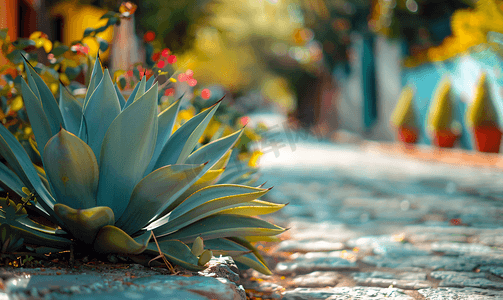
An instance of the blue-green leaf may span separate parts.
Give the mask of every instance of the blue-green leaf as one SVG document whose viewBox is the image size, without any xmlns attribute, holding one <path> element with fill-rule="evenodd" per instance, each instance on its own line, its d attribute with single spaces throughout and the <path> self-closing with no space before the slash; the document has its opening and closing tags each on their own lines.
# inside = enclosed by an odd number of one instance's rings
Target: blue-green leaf
<svg viewBox="0 0 503 300">
<path fill-rule="evenodd" d="M 53 136 L 51 132 L 51 127 L 47 117 L 43 112 L 42 104 L 39 99 L 38 100 L 24 80 L 21 80 L 21 87 L 22 95 L 28 115 L 35 137 L 40 155 L 43 155 L 43 151 L 44 147 L 49 139 Z"/>
<path fill-rule="evenodd" d="M 99 83 L 94 92 L 89 99 L 87 104 L 84 109 L 84 115 L 87 127 L 87 143 L 91 148 L 98 159 L 99 159 L 103 139 L 110 125 L 119 114 L 121 110 L 117 94 L 113 85 L 108 69 L 106 69 L 103 75 L 102 81 Z"/>
<path fill-rule="evenodd" d="M 200 113 L 186 122 L 177 130 L 172 135 L 162 150 L 154 166 L 154 170 L 166 165 L 184 163 L 186 159 L 193 150 L 211 118 L 220 104 L 220 102 L 208 109 Z"/>
<path fill-rule="evenodd" d="M 25 70 L 27 70 L 26 74 L 26 78 L 29 86 L 36 98 L 40 101 L 40 94 L 36 83 L 33 77 L 32 72 L 28 71 L 30 70 L 30 67 L 27 62 L 25 58 L 23 61 Z"/>
<path fill-rule="evenodd" d="M 139 230 L 149 222 L 158 212 L 163 210 L 167 207 L 174 201 L 189 187 L 192 180 L 202 172 L 204 165 L 197 166 L 195 165 L 174 165 L 161 168 L 149 174 L 138 183 L 132 193 L 131 198 L 127 207 L 120 219 L 116 222 L 116 226 L 120 228 L 129 234 L 133 234 Z"/>
<path fill-rule="evenodd" d="M 45 170 L 48 178 L 52 185 L 58 203 L 64 204 L 76 209 L 84 209 L 96 206 L 96 194 L 98 183 L 98 176 L 99 172 L 96 158 L 91 148 L 76 136 L 63 129 L 59 133 L 52 138 L 46 145 L 43 158 Z"/>
<path fill-rule="evenodd" d="M 15 173 L 2 163 L 0 161 L 0 181 L 13 191 L 20 196 L 24 196 L 24 194 L 22 191 L 22 187 L 24 186 L 21 180 Z"/>
<path fill-rule="evenodd" d="M 100 253 L 115 253 L 134 254 L 138 254 L 142 252 L 147 248 L 148 242 L 153 232 L 146 232 L 142 235 L 136 239 L 134 239 L 119 228 L 109 225 L 105 225 L 98 233 L 96 239 L 94 243 L 94 250 Z"/>
<path fill-rule="evenodd" d="M 55 231 L 53 234 L 48 233 L 47 230 L 41 231 L 31 228 L 20 222 L 16 220 L 16 221 L 7 222 L 9 225 L 19 231 L 19 234 L 23 237 L 25 242 L 30 244 L 34 244 L 40 246 L 48 246 L 61 249 L 67 248 L 71 245 L 72 241 L 68 239 L 55 235 Z M 4 223 L 7 221 L 3 215 L 0 215 L 0 223 Z"/>
<path fill-rule="evenodd" d="M 213 185 L 202 189 L 193 194 L 173 210 L 168 217 L 169 222 L 162 225 L 155 229 L 156 235 L 164 235 L 175 231 L 183 227 L 193 223 L 201 219 L 217 213 L 222 210 L 233 207 L 234 205 L 254 200 L 262 196 L 267 193 L 270 189 L 263 189 L 244 186 L 230 185 Z M 160 224 L 165 222 L 154 222 Z"/>
<path fill-rule="evenodd" d="M 157 85 L 154 85 L 151 89 L 117 116 L 110 126 L 103 141 L 99 165 L 100 169 L 97 199 L 97 205 L 110 207 L 114 211 L 115 217 L 119 219 L 127 206 L 133 190 L 137 183 L 141 180 L 153 154 L 156 139 L 158 122 L 157 117 Z"/>
<path fill-rule="evenodd" d="M 208 169 L 214 166 L 225 154 L 229 149 L 233 147 L 241 135 L 244 129 L 241 130 L 227 136 L 214 141 L 205 145 L 194 152 L 187 158 L 186 162 L 192 164 L 196 164 L 206 162 L 208 162 L 207 167 Z"/>
<path fill-rule="evenodd" d="M 211 249 L 215 255 L 227 255 L 228 253 L 239 252 L 246 252 L 251 250 L 233 241 L 226 239 L 218 238 L 220 239 L 216 239 L 205 241 L 205 245 L 207 249 Z M 245 255 L 232 256 L 234 261 L 241 263 L 248 267 L 252 268 L 264 274 L 268 275 L 272 274 L 268 267 L 259 259 L 253 253 L 243 254 Z"/>
<path fill-rule="evenodd" d="M 117 84 L 117 82 L 114 86 L 118 99 L 120 104 L 121 110 L 123 109 L 126 102 L 126 101 L 119 88 Z"/>
<path fill-rule="evenodd" d="M 128 107 L 133 103 L 137 93 L 140 87 L 140 83 L 137 83 L 128 98 L 127 101 L 122 109 L 124 110 Z"/>
<path fill-rule="evenodd" d="M 206 268 L 198 265 L 198 258 L 193 254 L 188 246 L 181 242 L 176 240 L 166 240 L 158 243 L 159 247 L 168 260 L 172 262 L 189 270 L 196 271 L 200 271 Z M 147 248 L 145 252 L 151 255 L 159 254 L 156 243 L 150 243 Z"/>
<path fill-rule="evenodd" d="M 245 236 L 266 236 L 279 234 L 285 231 L 285 229 L 265 221 L 252 217 L 233 215 L 224 215 L 213 215 L 194 223 L 175 232 L 158 238 L 158 241 L 176 239 L 185 243 L 189 243 L 193 242 L 195 238 L 199 236 L 205 241 L 218 238 Z M 158 231 L 154 229 L 154 234 L 159 237 L 163 233 L 155 233 Z"/>
<path fill-rule="evenodd" d="M 150 89 L 153 83 L 154 83 L 155 78 L 156 77 L 152 75 L 148 80 L 146 83 L 145 87 L 145 91 L 146 90 Z"/>
<path fill-rule="evenodd" d="M 84 100 L 83 105 L 83 109 L 85 109 L 89 100 L 89 99 L 94 92 L 99 83 L 102 81 L 103 76 L 103 72 L 101 64 L 99 57 L 99 53 L 95 61 L 89 84 Z"/>
<path fill-rule="evenodd" d="M 66 126 L 66 130 L 76 135 L 80 134 L 79 133 L 80 128 L 80 124 L 82 117 L 82 105 L 61 83 L 60 86 L 60 90 L 59 107 L 61 111 L 62 116 Z"/>
<path fill-rule="evenodd" d="M 38 99 L 41 101 L 43 109 L 48 120 L 50 125 L 51 131 L 51 136 L 55 135 L 59 131 L 61 127 L 65 128 L 65 124 L 61 112 L 54 96 L 49 88 L 42 79 L 37 73 L 30 65 L 25 62 L 25 66 L 31 75 L 35 83 L 39 93 Z"/>
<path fill-rule="evenodd" d="M 145 174 L 147 174 L 153 171 L 154 165 L 158 158 L 163 148 L 166 144 L 170 137 L 173 130 L 173 127 L 179 110 L 180 104 L 180 99 L 174 103 L 159 114 L 158 119 L 158 128 L 157 139 L 155 148 L 154 153 L 147 169 Z"/>
<path fill-rule="evenodd" d="M 146 87 L 146 76 L 143 76 L 139 84 L 139 87 L 133 99 L 135 100 L 133 102 L 137 100 L 145 93 Z M 132 99 L 131 98 L 130 96 L 128 100 Z"/>
</svg>

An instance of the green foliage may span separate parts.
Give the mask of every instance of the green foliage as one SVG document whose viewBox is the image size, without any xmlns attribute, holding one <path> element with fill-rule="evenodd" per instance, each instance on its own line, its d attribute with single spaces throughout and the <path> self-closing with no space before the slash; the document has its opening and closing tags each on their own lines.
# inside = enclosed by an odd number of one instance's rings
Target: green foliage
<svg viewBox="0 0 503 300">
<path fill-rule="evenodd" d="M 23 205 L 30 205 L 30 210 L 58 225 L 61 229 L 47 227 L 28 219 L 26 214 L 16 216 L 24 207 L 13 210 L 12 205 L 6 205 L 0 213 L 0 223 L 8 225 L 18 231 L 24 239 L 32 244 L 68 250 L 71 244 L 86 245 L 100 253 L 159 255 L 159 249 L 167 260 L 192 270 L 202 270 L 213 252 L 211 247 L 201 252 L 199 238 L 209 241 L 226 241 L 230 238 L 273 236 L 284 232 L 283 228 L 249 216 L 262 213 L 266 207 L 270 212 L 280 209 L 282 205 L 256 200 L 270 190 L 235 184 L 214 184 L 219 180 L 228 161 L 231 149 L 241 135 L 242 130 L 215 140 L 202 147 L 196 147 L 208 123 L 221 103 L 216 104 L 187 121 L 172 134 L 172 129 L 179 107 L 179 101 L 158 114 L 158 84 L 143 79 L 125 102 L 113 83 L 108 70 L 103 71 L 98 58 L 94 66 L 86 96 L 81 102 L 61 88 L 59 103 L 35 70 L 26 61 L 27 81 L 21 80 L 21 89 L 26 108 L 36 139 L 35 145 L 44 169 L 35 167 L 19 142 L 4 126 L 0 126 L 0 153 L 8 164 L 0 164 L 0 181 L 12 191 L 22 197 L 28 196 Z M 243 263 L 265 273 L 270 273 L 263 261 L 252 252 Z M 225 244 L 217 250 L 241 254 L 250 250 L 244 245 Z M 196 242 L 194 252 L 186 245 Z M 154 234 L 159 245 L 151 243 Z M 233 249 L 225 249 L 225 245 L 231 245 Z"/>
</svg>

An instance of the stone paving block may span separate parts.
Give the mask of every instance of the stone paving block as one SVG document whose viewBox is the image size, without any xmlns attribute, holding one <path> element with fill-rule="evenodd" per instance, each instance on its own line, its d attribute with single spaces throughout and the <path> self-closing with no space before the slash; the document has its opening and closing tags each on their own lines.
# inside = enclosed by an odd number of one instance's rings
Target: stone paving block
<svg viewBox="0 0 503 300">
<path fill-rule="evenodd" d="M 343 257 L 353 256 L 351 257 L 355 259 L 355 255 L 350 252 L 336 251 L 331 252 L 313 252 L 305 254 L 295 254 L 290 257 L 293 260 L 285 262 L 281 262 L 276 265 L 275 272 L 279 274 L 304 273 L 315 271 L 325 271 L 347 269 L 356 269 L 357 266 L 354 260 L 349 260 Z"/>
<path fill-rule="evenodd" d="M 453 276 L 455 277 L 450 277 L 443 280 L 439 284 L 440 287 L 472 287 L 492 289 L 503 290 L 503 282 L 497 282 L 484 278 L 472 278 L 461 276 Z"/>
<path fill-rule="evenodd" d="M 291 291 L 287 291 L 283 293 L 283 300 L 303 300 L 307 299 L 314 300 L 336 300 L 365 299 L 390 299 L 409 300 L 413 300 L 413 298 L 405 294 L 403 290 L 395 288 L 364 287 L 363 287 L 358 286 L 354 287 L 339 287 L 318 289 L 312 288 L 297 288 Z"/>
<path fill-rule="evenodd" d="M 339 242 L 332 242 L 324 240 L 303 240 L 299 241 L 293 240 L 286 240 L 281 242 L 275 247 L 275 251 L 292 252 L 311 252 L 332 251 L 344 249 L 344 244 Z"/>
<path fill-rule="evenodd" d="M 474 300 L 499 299 L 503 299 L 503 291 L 475 288 L 433 288 L 429 289 L 422 289 L 418 291 L 421 294 L 428 300 L 467 300 L 465 299 Z"/>
<path fill-rule="evenodd" d="M 10 279 L 5 284 L 5 292 L 13 299 L 36 299 L 41 297 L 45 299 L 95 299 L 99 300 L 118 299 L 133 299 L 138 294 L 145 295 L 146 298 L 135 298 L 138 299 L 213 299 L 242 300 L 246 299 L 244 288 L 235 284 L 227 279 L 196 276 L 192 277 L 160 275 L 156 275 L 132 279 L 128 278 L 112 278 L 102 275 L 95 274 L 91 275 L 82 274 L 80 275 L 53 275 L 23 276 Z"/>
<path fill-rule="evenodd" d="M 484 271 L 503 278 L 503 267 L 502 267 L 485 266 L 481 267 L 480 266 L 480 271 L 484 272 Z"/>
<path fill-rule="evenodd" d="M 413 256 L 422 256 L 429 255 L 431 251 L 422 250 L 410 244 L 396 243 L 378 243 L 373 249 L 374 254 L 389 257 L 397 258 Z"/>
<path fill-rule="evenodd" d="M 442 256 L 424 256 L 404 258 L 392 258 L 380 256 L 367 256 L 362 259 L 363 262 L 379 267 L 395 268 L 418 267 L 428 269 L 436 270 L 440 269 L 454 271 L 464 271 L 468 272 L 473 270 L 479 265 L 478 263 L 470 262 L 463 258 Z"/>
<path fill-rule="evenodd" d="M 496 252 L 496 250 L 486 245 L 473 243 L 463 243 L 441 242 L 435 242 L 431 244 L 431 250 L 434 251 L 440 252 L 463 253 L 489 253 Z"/>
<path fill-rule="evenodd" d="M 361 234 L 363 233 L 349 229 L 346 225 L 339 222 L 329 221 L 322 222 L 308 221 L 297 221 L 297 220 L 289 223 L 288 227 L 291 229 L 287 232 L 290 234 L 290 239 L 295 240 L 311 240 L 315 239 L 322 240 L 327 240 L 333 242 L 344 242 L 352 238 L 363 235 Z"/>
<path fill-rule="evenodd" d="M 448 233 L 434 232 L 430 232 L 422 233 L 418 232 L 410 235 L 406 237 L 410 242 L 414 244 L 430 242 L 436 242 L 440 241 L 449 242 L 467 242 L 468 240 L 467 235 L 457 234 Z"/>
<path fill-rule="evenodd" d="M 430 277 L 441 280 L 453 278 L 457 277 L 476 278 L 485 278 L 487 277 L 487 273 L 483 272 L 465 272 L 445 271 L 434 271 L 430 273 Z"/>
<path fill-rule="evenodd" d="M 425 280 L 427 279 L 426 273 L 416 272 L 407 272 L 395 273 L 375 271 L 373 272 L 361 272 L 352 274 L 353 278 L 358 284 L 362 285 L 366 285 L 382 287 L 387 287 L 391 286 L 403 289 L 418 289 L 427 288 L 433 285 Z"/>
<path fill-rule="evenodd" d="M 478 236 L 474 238 L 474 241 L 485 245 L 498 247 L 503 248 L 503 229 L 495 229 L 494 231 L 488 232 L 483 233 Z"/>
<path fill-rule="evenodd" d="M 398 245 L 403 239 L 403 235 L 379 235 L 377 236 L 364 236 L 351 239 L 346 242 L 347 245 L 352 248 L 355 247 L 359 248 L 362 250 L 370 250 L 381 244 L 394 244 Z"/>
<path fill-rule="evenodd" d="M 292 282 L 295 286 L 302 287 L 320 287 L 335 286 L 339 280 L 341 276 L 338 272 L 325 272 L 315 271 L 317 272 L 312 272 L 308 274 L 296 276 Z"/>
</svg>

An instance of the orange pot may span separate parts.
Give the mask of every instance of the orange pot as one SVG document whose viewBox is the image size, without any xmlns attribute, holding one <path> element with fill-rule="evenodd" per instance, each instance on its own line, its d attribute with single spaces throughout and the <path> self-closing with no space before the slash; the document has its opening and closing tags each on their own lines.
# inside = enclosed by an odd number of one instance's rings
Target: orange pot
<svg viewBox="0 0 503 300">
<path fill-rule="evenodd" d="M 499 153 L 500 146 L 502 135 L 502 133 L 497 126 L 491 125 L 483 125 L 477 126 L 474 129 L 475 145 L 477 150 L 480 152 Z"/>
<path fill-rule="evenodd" d="M 401 142 L 408 144 L 413 144 L 417 142 L 418 136 L 418 130 L 414 127 L 406 125 L 403 125 L 398 128 L 398 137 Z"/>
<path fill-rule="evenodd" d="M 437 130 L 434 134 L 433 144 L 438 147 L 449 148 L 453 148 L 454 144 L 457 139 L 457 135 L 451 130 L 447 129 L 442 129 L 444 130 Z"/>
</svg>

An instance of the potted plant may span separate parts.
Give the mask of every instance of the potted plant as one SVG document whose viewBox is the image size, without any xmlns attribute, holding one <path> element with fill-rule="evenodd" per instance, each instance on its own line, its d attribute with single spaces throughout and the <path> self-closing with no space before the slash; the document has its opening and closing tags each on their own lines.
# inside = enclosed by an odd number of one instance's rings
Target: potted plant
<svg viewBox="0 0 503 300">
<path fill-rule="evenodd" d="M 435 146 L 439 147 L 452 148 L 460 133 L 460 128 L 459 123 L 453 120 L 453 105 L 451 97 L 451 81 L 447 78 L 443 78 L 437 87 L 431 103 L 428 115 L 427 125 L 428 132 L 432 133 L 432 142 Z"/>
<path fill-rule="evenodd" d="M 499 151 L 501 141 L 502 133 L 498 126 L 498 122 L 496 112 L 488 88 L 487 77 L 484 72 L 480 77 L 475 92 L 474 97 L 466 112 L 466 121 L 468 126 L 473 129 L 474 143 L 477 150 L 481 152 L 498 153 Z"/>
<path fill-rule="evenodd" d="M 397 129 L 398 139 L 402 142 L 408 144 L 413 144 L 417 142 L 418 134 L 418 129 L 416 124 L 415 113 L 413 105 L 414 91 L 411 86 L 406 86 L 402 91 L 399 98 L 396 106 L 394 110 L 391 118 L 391 122 Z"/>
</svg>

